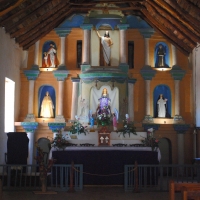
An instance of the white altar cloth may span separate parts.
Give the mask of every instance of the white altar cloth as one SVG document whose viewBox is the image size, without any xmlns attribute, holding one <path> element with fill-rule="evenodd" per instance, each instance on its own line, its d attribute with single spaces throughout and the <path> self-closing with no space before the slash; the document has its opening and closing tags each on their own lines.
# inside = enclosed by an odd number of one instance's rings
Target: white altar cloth
<svg viewBox="0 0 200 200">
<path fill-rule="evenodd" d="M 124 151 L 152 151 L 151 147 L 115 147 L 111 146 L 107 147 L 100 147 L 96 146 L 90 147 L 85 147 L 79 146 L 73 147 L 75 146 L 69 146 L 71 147 L 67 147 L 63 150 L 66 151 L 83 151 L 81 150 L 88 151 L 109 151 L 113 150 Z M 62 150 L 57 150 L 59 149 L 52 147 L 54 148 L 51 148 L 49 155 L 49 159 L 53 158 L 52 157 L 52 151 L 64 151 Z M 161 153 L 159 148 L 156 149 L 156 150 L 158 153 L 158 161 L 160 162 L 161 157 Z"/>
</svg>

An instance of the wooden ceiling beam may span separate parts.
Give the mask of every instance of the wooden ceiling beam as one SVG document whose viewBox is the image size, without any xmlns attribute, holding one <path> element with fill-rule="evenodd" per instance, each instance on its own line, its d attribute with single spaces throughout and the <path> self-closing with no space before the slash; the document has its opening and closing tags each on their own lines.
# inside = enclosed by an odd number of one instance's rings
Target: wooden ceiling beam
<svg viewBox="0 0 200 200">
<path fill-rule="evenodd" d="M 190 2 L 194 4 L 194 5 L 199 7 L 200 9 L 200 1 L 198 0 L 189 0 Z"/>
<path fill-rule="evenodd" d="M 200 8 L 199 8 L 192 3 L 188 1 L 184 0 L 176 0 L 178 4 L 181 8 L 187 12 L 192 16 L 198 20 L 200 20 L 200 14 L 199 16 L 200 10 Z"/>
<path fill-rule="evenodd" d="M 160 0 L 155 0 L 155 2 L 161 6 L 168 12 L 173 16 L 182 24 L 185 26 L 196 35 L 199 36 L 200 32 L 199 28 L 200 26 L 200 22 L 195 19 L 192 17 L 187 13 L 183 12 L 175 1 L 169 0 L 165 0 L 162 2 L 158 1 Z M 194 27 L 191 22 L 191 21 L 195 22 L 196 25 Z"/>
<path fill-rule="evenodd" d="M 61 21 L 67 16 L 68 16 L 73 13 L 73 10 L 71 9 L 67 9 L 69 10 L 62 13 L 64 14 L 62 14 L 59 12 L 55 18 L 50 21 L 47 22 L 49 23 L 46 23 L 41 26 L 37 29 L 36 28 L 36 32 L 34 29 L 34 34 L 31 34 L 31 32 L 28 34 L 25 34 L 26 37 L 28 35 L 28 37 L 24 38 L 25 37 L 20 37 L 20 41 L 17 37 L 16 42 L 17 42 L 22 46 L 24 47 L 26 45 L 31 41 L 36 39 L 36 41 L 40 39 L 45 31 L 46 35 L 48 33 L 51 31 L 60 24 L 60 20 Z"/>
<path fill-rule="evenodd" d="M 19 17 L 21 15 L 19 14 L 26 13 L 26 11 L 36 4 L 37 5 L 40 0 L 35 0 L 34 3 L 31 4 L 27 6 L 23 6 L 25 7 L 23 9 L 21 5 L 21 7 L 20 10 L 15 12 L 15 14 L 9 13 L 7 14 L 10 15 L 9 17 L 6 15 L 1 18 L 3 19 L 0 19 L 0 26 L 5 26 L 5 24 L 6 24 L 10 21 L 14 19 L 15 17 Z M 12 12 L 15 10 L 10 11 Z"/>
<path fill-rule="evenodd" d="M 45 29 L 45 28 L 38 34 L 31 37 L 27 40 L 22 43 L 19 43 L 20 46 L 23 47 L 24 50 L 26 50 L 33 45 L 41 38 L 45 36 L 49 33 L 49 28 L 51 28 L 52 31 L 56 26 L 58 22 L 59 24 L 62 23 L 62 19 L 63 20 L 61 17 L 60 21 L 55 22 L 55 21 L 52 22 L 48 28 L 48 29 Z M 73 11 L 71 10 L 67 12 L 66 13 L 65 15 L 67 16 L 64 16 L 64 18 L 69 15 L 72 15 L 73 13 Z"/>
<path fill-rule="evenodd" d="M 142 9 L 141 11 L 143 15 L 144 20 L 148 22 L 154 29 L 161 33 L 161 35 L 162 35 L 173 44 L 182 52 L 186 55 L 190 55 L 188 54 L 193 50 L 186 45 L 186 44 L 181 41 L 177 40 L 177 36 L 176 38 L 168 29 L 163 26 L 161 26 L 159 22 L 155 19 L 154 18 L 146 9 Z"/>
<path fill-rule="evenodd" d="M 29 14 L 28 14 L 22 18 L 20 19 L 16 22 L 12 23 L 12 24 L 7 26 L 5 25 L 6 32 L 11 32 L 13 28 L 14 29 L 18 27 L 16 26 L 18 26 L 28 19 L 37 19 L 36 13 L 37 14 L 39 13 L 44 11 L 42 10 L 46 7 L 47 7 L 52 4 L 52 1 L 56 1 L 57 2 L 56 0 L 48 1 L 49 0 L 44 0 L 44 4 L 41 5 L 36 7 L 36 9 L 32 9 L 34 10 Z"/>
<path fill-rule="evenodd" d="M 23 41 L 30 40 L 28 39 L 34 35 L 39 35 L 39 34 L 44 28 L 49 30 L 49 32 L 53 29 L 59 25 L 58 22 L 59 21 L 61 21 L 59 20 L 64 18 L 62 17 L 67 15 L 64 13 L 68 13 L 71 9 L 69 8 L 69 4 L 66 4 L 66 5 L 61 8 L 63 9 L 61 9 L 55 13 L 54 14 L 54 15 L 41 23 L 39 23 L 34 27 L 27 32 L 23 35 L 20 35 L 20 36 L 16 38 L 16 40 L 18 43 L 22 43 Z M 51 29 L 48 29 L 48 25 L 49 27 L 53 22 L 57 22 L 53 24 L 57 24 Z"/>
<path fill-rule="evenodd" d="M 73 10 L 81 12 L 82 11 L 99 10 L 105 10 L 105 7 L 82 7 L 78 8 L 74 6 L 73 7 L 72 6 Z M 140 7 L 126 7 L 122 8 L 116 7 L 108 7 L 107 10 L 117 10 L 121 11 L 130 10 L 140 10 Z"/>
<path fill-rule="evenodd" d="M 160 25 L 161 25 L 165 27 L 172 32 L 170 33 L 177 38 L 175 39 L 177 39 L 184 43 L 189 47 L 193 47 L 193 45 L 191 45 L 191 42 L 187 40 L 181 32 L 175 27 L 170 23 L 155 10 L 148 2 L 144 2 L 146 3 L 144 4 L 148 11 L 155 19 L 159 21 Z"/>
<path fill-rule="evenodd" d="M 170 24 L 173 24 L 173 28 L 176 30 L 177 28 L 178 30 L 186 39 L 187 40 L 194 45 L 196 45 L 196 42 L 200 42 L 200 38 L 197 37 L 197 36 L 187 29 L 188 28 L 184 26 L 177 21 L 177 19 L 172 16 L 171 15 L 171 14 L 167 12 L 162 8 L 155 3 L 156 2 L 148 1 L 149 5 L 150 3 L 151 5 L 157 12 L 161 16 L 166 19 L 166 21 L 168 25 L 169 28 Z"/>
<path fill-rule="evenodd" d="M 18 0 L 18 2 L 17 2 L 12 6 L 10 6 L 10 7 L 6 9 L 1 12 L 0 13 L 0 17 L 6 14 L 20 5 L 24 0 Z"/>
<path fill-rule="evenodd" d="M 55 13 L 61 11 L 62 11 L 62 9 L 66 4 L 63 0 L 61 4 L 60 2 L 55 8 L 54 6 L 54 9 L 49 10 L 43 15 L 37 18 L 37 20 L 35 20 L 31 23 L 27 24 L 29 25 L 23 24 L 23 27 L 15 31 L 10 33 L 10 34 L 12 38 L 14 37 L 18 37 L 16 36 L 22 35 L 33 29 L 36 26 L 49 18 Z"/>
</svg>

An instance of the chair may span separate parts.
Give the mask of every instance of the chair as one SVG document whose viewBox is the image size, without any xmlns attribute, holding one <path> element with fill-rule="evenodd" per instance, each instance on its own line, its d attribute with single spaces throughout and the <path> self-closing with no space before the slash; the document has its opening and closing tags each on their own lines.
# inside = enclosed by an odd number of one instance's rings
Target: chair
<svg viewBox="0 0 200 200">
<path fill-rule="evenodd" d="M 48 158 L 51 147 L 50 144 L 50 140 L 47 138 L 41 137 L 43 138 L 39 138 L 37 144 L 38 142 L 38 145 L 42 150 L 44 154 L 44 158 L 45 164 L 48 164 Z"/>
</svg>

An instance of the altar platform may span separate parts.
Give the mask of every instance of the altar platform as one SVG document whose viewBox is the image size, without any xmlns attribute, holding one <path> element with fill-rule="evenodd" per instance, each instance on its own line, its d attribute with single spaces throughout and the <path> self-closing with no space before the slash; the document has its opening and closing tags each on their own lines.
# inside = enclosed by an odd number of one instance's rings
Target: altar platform
<svg viewBox="0 0 200 200">
<path fill-rule="evenodd" d="M 137 161 L 139 165 L 155 165 L 159 164 L 159 161 L 161 157 L 159 148 L 157 151 L 152 151 L 150 147 L 90 147 L 82 147 L 76 146 L 78 147 L 68 147 L 64 150 L 60 150 L 52 149 L 49 156 L 56 159 L 56 164 L 71 164 L 72 160 L 76 164 L 83 164 L 83 185 L 124 185 L 124 165 L 133 165 Z M 150 177 L 156 177 L 155 175 Z"/>
</svg>

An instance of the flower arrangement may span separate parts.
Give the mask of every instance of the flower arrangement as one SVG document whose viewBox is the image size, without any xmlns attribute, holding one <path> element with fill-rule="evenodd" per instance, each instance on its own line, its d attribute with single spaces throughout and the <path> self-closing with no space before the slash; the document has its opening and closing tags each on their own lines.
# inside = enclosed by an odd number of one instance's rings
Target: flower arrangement
<svg viewBox="0 0 200 200">
<path fill-rule="evenodd" d="M 135 135 L 137 135 L 136 130 L 136 129 L 133 122 L 132 122 L 127 119 L 123 120 L 123 127 L 117 131 L 117 132 L 121 133 L 119 135 L 119 137 L 122 133 L 125 138 L 125 134 L 128 134 L 130 138 L 130 135 L 131 133 Z"/>
<path fill-rule="evenodd" d="M 144 146 L 151 147 L 153 152 L 155 149 L 155 148 L 159 147 L 159 140 L 153 136 L 153 132 L 147 132 L 147 139 L 146 137 L 143 141 L 142 139 L 142 144 L 143 142 Z"/>
<path fill-rule="evenodd" d="M 79 121 L 79 119 L 76 115 L 76 119 L 77 120 L 73 121 L 73 123 L 69 131 L 73 134 L 79 133 L 78 134 L 78 135 L 82 133 L 84 133 L 86 135 L 87 132 L 88 134 L 87 126 L 84 127 Z"/>
<path fill-rule="evenodd" d="M 97 115 L 97 123 L 98 127 L 100 125 L 105 126 L 110 124 L 111 122 L 109 110 L 110 110 L 109 106 L 104 106 L 102 110 L 100 110 L 100 111 Z"/>
<path fill-rule="evenodd" d="M 61 130 L 59 130 L 55 137 L 53 139 L 51 143 L 51 147 L 60 148 L 58 149 L 63 149 L 67 146 L 68 146 L 69 143 L 62 134 Z"/>
</svg>

